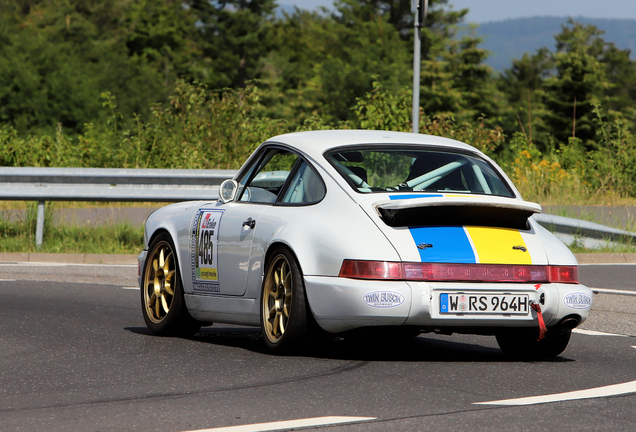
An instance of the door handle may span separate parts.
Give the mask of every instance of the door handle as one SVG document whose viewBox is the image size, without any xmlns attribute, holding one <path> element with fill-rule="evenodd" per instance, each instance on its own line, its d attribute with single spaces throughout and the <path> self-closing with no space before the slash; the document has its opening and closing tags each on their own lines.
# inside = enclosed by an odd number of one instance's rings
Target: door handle
<svg viewBox="0 0 636 432">
<path fill-rule="evenodd" d="M 256 221 L 250 217 L 245 221 L 242 224 L 242 226 L 248 226 L 249 228 L 254 229 L 255 227 Z"/>
</svg>

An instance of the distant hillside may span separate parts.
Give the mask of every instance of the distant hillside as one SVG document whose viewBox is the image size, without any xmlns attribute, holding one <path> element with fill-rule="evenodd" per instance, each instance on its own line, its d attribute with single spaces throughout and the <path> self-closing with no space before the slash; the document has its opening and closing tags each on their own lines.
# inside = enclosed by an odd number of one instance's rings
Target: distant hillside
<svg viewBox="0 0 636 432">
<path fill-rule="evenodd" d="M 525 52 L 534 52 L 539 48 L 544 46 L 554 51 L 555 46 L 554 35 L 560 33 L 562 25 L 566 24 L 568 17 L 531 17 L 484 23 L 477 28 L 477 35 L 484 37 L 483 47 L 492 52 L 487 62 L 494 69 L 502 71 L 510 67 L 513 59 L 522 57 Z M 576 21 L 586 24 L 592 24 L 605 31 L 603 37 L 606 41 L 615 43 L 619 49 L 631 49 L 631 58 L 636 58 L 636 20 L 630 19 L 596 19 L 580 17 L 574 17 Z"/>
</svg>

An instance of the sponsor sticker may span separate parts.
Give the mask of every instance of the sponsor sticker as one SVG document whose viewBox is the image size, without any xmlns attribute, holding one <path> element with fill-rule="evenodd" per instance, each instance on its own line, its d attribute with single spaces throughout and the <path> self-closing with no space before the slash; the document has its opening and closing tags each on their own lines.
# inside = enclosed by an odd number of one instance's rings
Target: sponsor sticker
<svg viewBox="0 0 636 432">
<path fill-rule="evenodd" d="M 592 302 L 592 298 L 589 294 L 581 292 L 573 292 L 564 296 L 563 303 L 568 307 L 574 309 L 590 309 Z"/>
<path fill-rule="evenodd" d="M 202 292 L 207 293 L 220 291 L 218 281 L 217 257 L 218 230 L 223 212 L 216 210 L 200 209 L 195 217 L 193 226 L 192 239 L 192 266 L 193 288 L 194 292 Z"/>
<path fill-rule="evenodd" d="M 405 302 L 405 297 L 401 293 L 393 291 L 373 291 L 375 292 L 370 292 L 363 295 L 363 301 L 369 306 L 379 308 L 387 308 L 396 307 L 400 305 Z"/>
</svg>

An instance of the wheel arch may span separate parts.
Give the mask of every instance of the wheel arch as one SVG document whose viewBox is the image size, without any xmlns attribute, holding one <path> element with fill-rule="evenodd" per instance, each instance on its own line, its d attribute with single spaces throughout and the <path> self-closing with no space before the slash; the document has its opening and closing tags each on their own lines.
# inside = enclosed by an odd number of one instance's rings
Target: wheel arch
<svg viewBox="0 0 636 432">
<path fill-rule="evenodd" d="M 161 227 L 152 232 L 153 233 L 149 236 L 148 243 L 147 247 L 151 246 L 150 245 L 155 239 L 157 237 L 163 233 L 167 233 L 170 237 L 173 243 L 173 247 L 175 244 L 175 239 L 173 235 L 169 230 L 164 227 Z"/>
<path fill-rule="evenodd" d="M 275 250 L 279 247 L 283 247 L 287 249 L 292 255 L 295 260 L 299 270 L 303 284 L 303 290 L 305 294 L 304 298 L 305 298 L 306 307 L 308 308 L 313 318 L 313 312 L 307 295 L 307 291 L 306 286 L 304 282 L 304 273 L 303 269 L 302 264 L 296 252 L 292 246 L 286 242 L 281 240 L 274 240 L 268 247 L 264 257 L 263 264 L 263 282 L 264 282 L 266 275 L 268 265 L 273 255 Z"/>
<path fill-rule="evenodd" d="M 167 229 L 156 229 L 150 237 L 147 257 L 144 263 L 140 285 L 142 313 L 147 326 L 153 334 L 163 336 L 191 336 L 201 327 L 201 323 L 192 318 L 186 306 L 183 291 L 183 281 L 180 274 L 180 261 L 173 237 Z M 167 258 L 172 255 L 172 259 Z"/>
<path fill-rule="evenodd" d="M 266 346 L 272 351 L 278 353 L 294 351 L 305 346 L 307 339 L 313 335 L 317 328 L 316 322 L 307 297 L 303 271 L 297 254 L 289 244 L 283 241 L 272 241 L 263 257 L 265 264 L 262 269 L 264 274 L 261 292 L 258 302 L 260 315 L 261 329 Z M 285 299 L 284 306 L 278 305 L 272 322 L 273 308 L 272 297 L 278 302 L 287 298 L 287 288 L 284 288 L 285 292 L 280 298 L 280 290 L 283 283 L 272 291 L 272 271 L 278 272 L 279 258 L 288 263 L 290 274 L 297 275 L 292 277 L 292 299 L 289 305 Z M 280 315 L 281 324 L 286 330 L 282 334 L 278 335 L 273 321 L 278 321 Z M 289 310 L 288 318 L 283 326 L 282 322 L 285 315 L 281 310 Z M 287 279 L 281 277 L 280 281 Z"/>
<path fill-rule="evenodd" d="M 288 243 L 281 240 L 274 240 L 268 247 L 264 257 L 263 264 L 263 276 L 265 276 L 267 264 L 268 264 L 275 250 L 279 247 L 283 247 L 289 250 L 292 254 L 299 268 L 301 275 L 305 275 L 302 270 L 302 266 L 297 254 L 294 250 Z"/>
<path fill-rule="evenodd" d="M 178 241 L 178 237 L 176 233 L 176 228 L 163 224 L 157 227 L 150 233 L 148 233 L 148 243 L 145 248 L 149 249 L 150 245 L 154 240 L 157 237 L 163 233 L 167 234 L 172 242 L 172 246 L 177 256 L 177 263 L 182 284 L 184 283 L 183 276 L 184 272 L 183 265 L 183 255 L 180 249 Z"/>
<path fill-rule="evenodd" d="M 171 239 L 176 252 L 178 256 L 178 267 L 182 282 L 186 293 L 191 289 L 191 284 L 187 284 L 188 278 L 186 277 L 189 273 L 191 241 L 189 235 L 193 218 L 199 208 L 211 202 L 208 201 L 186 201 L 168 205 L 157 210 L 150 215 L 145 222 L 144 233 L 145 248 L 148 249 L 152 240 L 161 232 L 167 232 Z"/>
</svg>

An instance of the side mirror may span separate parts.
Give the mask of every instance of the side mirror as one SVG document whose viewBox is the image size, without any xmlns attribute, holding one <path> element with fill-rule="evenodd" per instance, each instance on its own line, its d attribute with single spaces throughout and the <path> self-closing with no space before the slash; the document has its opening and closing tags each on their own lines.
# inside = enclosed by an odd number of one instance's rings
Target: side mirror
<svg viewBox="0 0 636 432">
<path fill-rule="evenodd" d="M 235 195 L 238 189 L 238 183 L 234 180 L 228 179 L 223 181 L 219 189 L 219 199 L 222 203 L 226 203 L 235 200 Z"/>
</svg>

